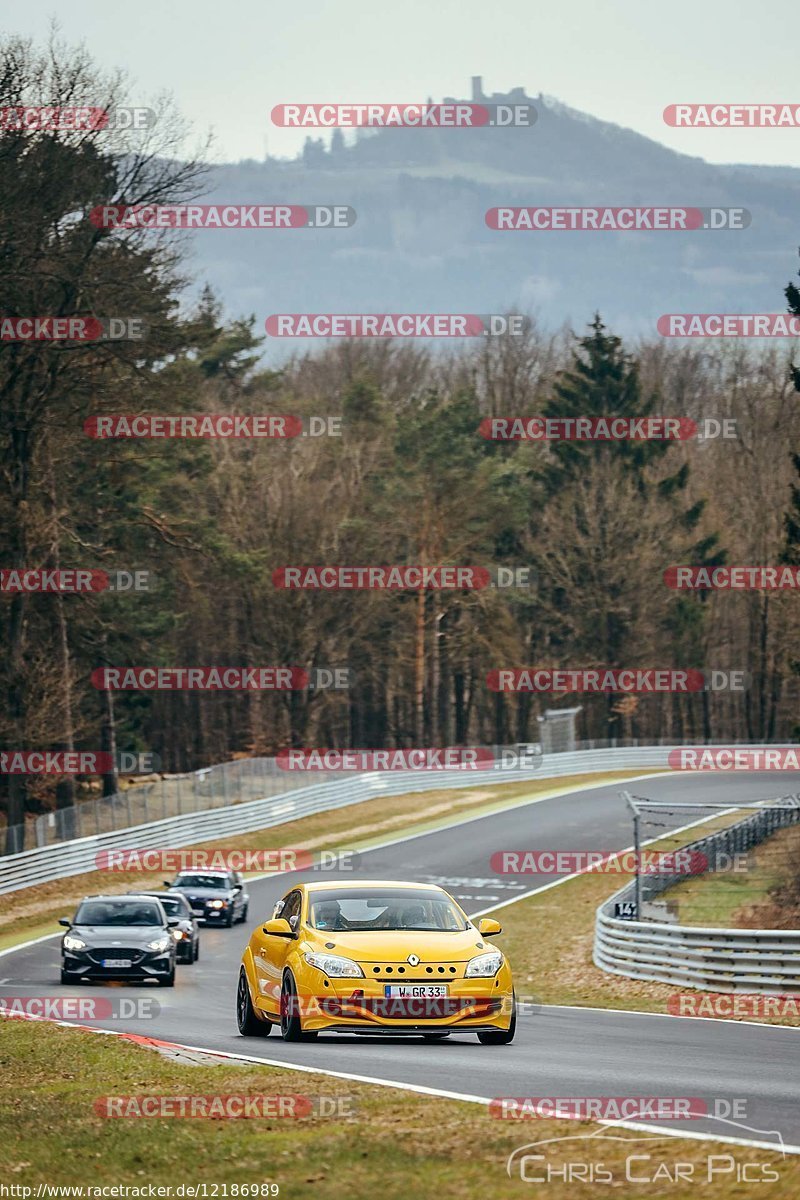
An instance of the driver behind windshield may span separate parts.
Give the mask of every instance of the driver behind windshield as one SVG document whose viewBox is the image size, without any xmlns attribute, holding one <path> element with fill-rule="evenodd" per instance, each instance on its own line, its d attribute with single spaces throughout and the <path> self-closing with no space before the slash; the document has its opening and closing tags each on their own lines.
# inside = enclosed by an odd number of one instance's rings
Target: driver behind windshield
<svg viewBox="0 0 800 1200">
<path fill-rule="evenodd" d="M 404 929 L 418 929 L 422 927 L 429 927 L 430 922 L 426 920 L 425 912 L 422 904 L 413 904 L 402 909 L 397 927 Z"/>
<path fill-rule="evenodd" d="M 347 924 L 343 920 L 339 903 L 334 900 L 330 901 L 317 902 L 313 908 L 313 924 L 319 930 L 328 930 L 333 931 L 347 928 Z"/>
</svg>

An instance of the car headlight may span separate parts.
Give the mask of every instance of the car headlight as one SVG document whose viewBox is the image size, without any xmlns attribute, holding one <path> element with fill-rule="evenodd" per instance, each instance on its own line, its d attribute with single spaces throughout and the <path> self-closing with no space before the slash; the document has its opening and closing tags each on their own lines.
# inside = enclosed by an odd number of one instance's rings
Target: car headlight
<svg viewBox="0 0 800 1200">
<path fill-rule="evenodd" d="M 72 934 L 66 934 L 63 939 L 64 948 L 73 951 L 81 950 L 86 948 L 86 943 L 80 938 Z"/>
<path fill-rule="evenodd" d="M 495 950 L 470 959 L 465 972 L 465 978 L 488 977 L 495 976 L 503 963 L 503 955 L 498 951 Z"/>
<path fill-rule="evenodd" d="M 183 931 L 179 929 L 175 929 L 171 932 L 173 932 L 173 936 L 176 941 L 179 941 L 183 939 L 185 935 Z"/>
<path fill-rule="evenodd" d="M 171 940 L 169 935 L 163 935 L 163 936 L 146 944 L 148 949 L 154 951 L 166 951 L 170 947 Z"/>
<path fill-rule="evenodd" d="M 364 972 L 358 964 L 350 959 L 334 955 L 310 952 L 303 955 L 306 962 L 320 970 L 331 978 L 343 978 L 364 977 Z"/>
<path fill-rule="evenodd" d="M 228 901 L 218 900 L 213 900 L 208 903 L 209 908 L 217 909 L 221 909 L 227 905 Z"/>
</svg>

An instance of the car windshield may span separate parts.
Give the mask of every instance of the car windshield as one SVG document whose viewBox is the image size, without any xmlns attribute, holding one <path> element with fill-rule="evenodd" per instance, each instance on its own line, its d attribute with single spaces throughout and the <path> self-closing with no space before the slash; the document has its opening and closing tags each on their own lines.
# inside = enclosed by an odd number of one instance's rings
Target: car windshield
<svg viewBox="0 0 800 1200">
<path fill-rule="evenodd" d="M 173 886 L 178 887 L 184 887 L 208 889 L 217 889 L 224 890 L 228 888 L 229 884 L 229 879 L 225 876 L 206 874 L 183 874 L 178 876 Z"/>
<path fill-rule="evenodd" d="M 78 925 L 109 926 L 163 926 L 163 918 L 158 905 L 154 902 L 127 900 L 91 900 L 80 904 L 74 923 Z"/>
<path fill-rule="evenodd" d="M 170 896 L 166 894 L 162 896 L 159 894 L 158 898 L 166 913 L 170 915 L 188 915 L 190 911 L 188 904 L 184 897 L 179 895 Z"/>
<path fill-rule="evenodd" d="M 309 901 L 310 925 L 318 930 L 333 931 L 354 931 L 419 930 L 439 932 L 464 931 L 469 925 L 450 899 L 442 893 L 430 890 L 394 889 L 344 889 L 310 892 Z"/>
</svg>

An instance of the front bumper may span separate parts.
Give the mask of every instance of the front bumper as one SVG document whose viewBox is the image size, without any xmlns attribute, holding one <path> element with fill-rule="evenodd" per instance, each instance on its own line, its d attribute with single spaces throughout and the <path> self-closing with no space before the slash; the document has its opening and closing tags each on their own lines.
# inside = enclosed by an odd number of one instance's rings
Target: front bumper
<svg viewBox="0 0 800 1200">
<path fill-rule="evenodd" d="M 497 1024 L 477 1023 L 466 1025 L 462 1024 L 457 1026 L 449 1025 L 424 1024 L 387 1027 L 376 1024 L 360 1024 L 356 1021 L 348 1021 L 324 1026 L 325 1031 L 360 1035 L 395 1036 L 419 1036 L 426 1033 L 437 1032 L 469 1032 L 474 1033 L 491 1032 L 508 1027 Z"/>
<path fill-rule="evenodd" d="M 460 1030 L 478 1032 L 509 1029 L 513 1006 L 513 988 L 510 971 L 505 964 L 496 977 L 485 979 L 450 979 L 448 997 L 399 999 L 384 996 L 384 986 L 397 981 L 368 979 L 328 980 L 318 972 L 319 981 L 309 993 L 299 997 L 301 1019 L 304 1030 L 413 1033 Z M 408 979 L 408 983 L 429 981 Z"/>
<path fill-rule="evenodd" d="M 90 979 L 113 979 L 117 980 L 157 978 L 168 976 L 175 967 L 175 954 L 169 951 L 155 952 L 121 948 L 93 947 L 82 951 L 62 951 L 62 963 L 63 969 L 78 977 Z M 128 960 L 131 965 L 123 967 L 118 966 L 108 967 L 103 964 L 105 959 Z"/>
<path fill-rule="evenodd" d="M 209 902 L 199 901 L 191 902 L 192 914 L 197 921 L 208 924 L 224 924 L 234 910 L 233 901 L 227 902 L 223 908 L 211 908 Z"/>
</svg>

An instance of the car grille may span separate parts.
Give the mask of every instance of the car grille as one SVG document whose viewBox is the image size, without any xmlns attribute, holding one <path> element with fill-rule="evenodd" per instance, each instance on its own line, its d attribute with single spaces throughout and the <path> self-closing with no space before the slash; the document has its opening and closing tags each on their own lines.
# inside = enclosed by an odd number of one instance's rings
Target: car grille
<svg viewBox="0 0 800 1200">
<path fill-rule="evenodd" d="M 131 961 L 132 965 L 136 965 L 143 959 L 144 955 L 143 951 L 138 948 L 115 947 L 100 948 L 94 947 L 88 953 L 90 960 L 98 965 L 102 965 L 104 959 L 127 959 Z"/>
<path fill-rule="evenodd" d="M 423 963 L 413 966 L 407 962 L 396 962 L 376 964 L 362 963 L 365 977 L 387 982 L 428 983 L 444 983 L 449 980 L 463 979 L 466 963 Z"/>
</svg>

